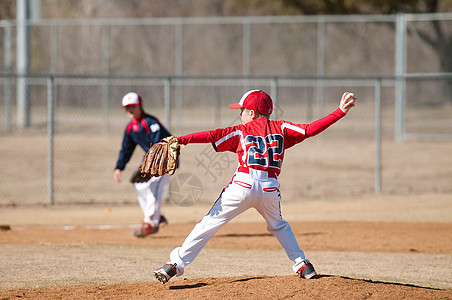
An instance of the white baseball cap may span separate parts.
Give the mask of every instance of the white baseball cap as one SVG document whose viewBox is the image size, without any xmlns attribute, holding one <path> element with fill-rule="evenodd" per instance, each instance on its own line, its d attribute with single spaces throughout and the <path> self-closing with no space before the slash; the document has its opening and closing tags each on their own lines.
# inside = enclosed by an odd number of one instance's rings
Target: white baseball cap
<svg viewBox="0 0 452 300">
<path fill-rule="evenodd" d="M 123 97 L 122 102 L 122 107 L 125 107 L 131 105 L 142 105 L 142 100 L 139 94 L 138 94 L 134 92 L 129 92 Z"/>
</svg>

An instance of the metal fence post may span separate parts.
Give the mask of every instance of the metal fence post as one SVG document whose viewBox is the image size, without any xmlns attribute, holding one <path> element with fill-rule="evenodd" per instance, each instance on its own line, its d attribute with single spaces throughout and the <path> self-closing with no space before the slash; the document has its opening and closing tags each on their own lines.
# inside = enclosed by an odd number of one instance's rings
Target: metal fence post
<svg viewBox="0 0 452 300">
<path fill-rule="evenodd" d="M 278 120 L 278 104 L 277 100 L 278 94 L 278 78 L 273 78 L 271 81 L 271 95 L 270 95 L 273 101 L 273 114 L 272 119 L 274 120 Z"/>
<path fill-rule="evenodd" d="M 6 119 L 5 128 L 6 132 L 12 132 L 12 97 L 11 86 L 12 82 L 11 77 L 5 77 L 4 84 L 5 110 L 5 121 Z M 12 72 L 11 49 L 12 40 L 11 39 L 11 22 L 8 20 L 6 23 L 4 34 L 4 62 L 5 70 L 8 74 Z"/>
<path fill-rule="evenodd" d="M 250 75 L 251 71 L 251 65 L 250 61 L 251 53 L 251 24 L 248 22 L 244 22 L 242 25 L 243 42 L 242 51 L 242 75 L 245 77 Z M 250 85 L 249 80 L 244 80 L 243 88 L 246 92 L 250 89 Z"/>
<path fill-rule="evenodd" d="M 178 22 L 175 26 L 175 63 L 174 61 L 175 69 L 175 74 L 178 75 L 182 75 L 183 73 L 183 63 L 184 49 L 183 44 L 184 46 L 184 26 L 183 22 Z"/>
<path fill-rule="evenodd" d="M 48 162 L 48 187 L 47 185 L 48 193 L 48 203 L 53 206 L 54 203 L 54 136 L 55 120 L 54 116 L 55 108 L 55 98 L 54 93 L 55 89 L 54 84 L 54 77 L 52 74 L 47 80 L 47 120 L 48 142 L 48 152 L 47 156 Z"/>
<path fill-rule="evenodd" d="M 381 130 L 381 89 L 381 78 L 375 81 L 375 112 L 375 144 L 376 148 L 375 167 L 375 193 L 380 194 L 382 189 L 381 166 L 381 135 L 382 137 Z"/>
<path fill-rule="evenodd" d="M 325 75 L 325 18 L 322 16 L 320 16 L 317 21 L 317 76 L 323 78 Z M 317 115 L 319 118 L 323 116 L 324 106 L 324 80 L 317 80 Z"/>
<path fill-rule="evenodd" d="M 109 76 L 109 71 L 110 47 L 109 40 L 110 28 L 108 24 L 102 27 L 102 73 L 107 76 Z M 104 135 L 109 133 L 109 87 L 110 83 L 108 78 L 104 82 L 102 86 L 102 105 L 103 125 L 104 123 L 103 130 Z"/>
<path fill-rule="evenodd" d="M 167 78 L 164 82 L 164 106 L 165 120 L 167 125 L 170 132 L 172 131 L 171 120 L 171 97 L 170 92 L 171 82 L 171 78 Z"/>
<path fill-rule="evenodd" d="M 184 40 L 184 25 L 182 21 L 175 24 L 175 69 L 174 71 L 176 76 L 183 76 L 183 66 L 184 46 L 183 48 Z M 183 85 L 174 85 L 174 95 L 175 109 L 179 117 L 176 119 L 175 130 L 176 132 L 182 128 L 183 120 L 183 116 L 182 112 L 183 108 Z"/>
<path fill-rule="evenodd" d="M 171 78 L 166 78 L 163 83 L 163 88 L 164 112 L 165 116 L 166 126 L 171 133 L 173 128 L 171 125 L 171 96 L 170 92 L 171 84 Z M 170 181 L 166 190 L 164 191 L 166 199 L 170 199 L 170 193 L 172 184 L 171 181 Z"/>
<path fill-rule="evenodd" d="M 17 122 L 19 126 L 25 128 L 30 126 L 30 104 L 28 78 L 27 75 L 29 74 L 30 66 L 30 51 L 29 14 L 29 2 L 25 0 L 17 0 L 17 25 L 16 36 L 17 40 L 16 47 L 16 51 L 17 55 L 16 60 L 17 71 L 20 75 L 17 79 L 16 91 L 17 103 Z"/>
<path fill-rule="evenodd" d="M 58 29 L 57 25 L 50 25 L 50 73 L 55 74 L 58 72 Z"/>
<path fill-rule="evenodd" d="M 404 14 L 397 14 L 396 31 L 396 55 L 395 59 L 396 67 L 395 71 L 396 75 L 395 116 L 395 140 L 399 142 L 403 141 L 404 137 L 405 129 L 405 85 L 406 59 L 406 19 Z"/>
</svg>

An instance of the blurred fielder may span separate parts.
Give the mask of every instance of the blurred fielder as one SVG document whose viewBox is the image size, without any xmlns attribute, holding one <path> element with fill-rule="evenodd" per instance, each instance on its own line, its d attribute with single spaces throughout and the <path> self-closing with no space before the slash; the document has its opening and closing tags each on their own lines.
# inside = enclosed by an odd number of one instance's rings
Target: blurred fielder
<svg viewBox="0 0 452 300">
<path fill-rule="evenodd" d="M 142 105 L 142 98 L 136 92 L 130 92 L 123 97 L 122 102 L 122 106 L 131 120 L 126 127 L 123 138 L 122 145 L 116 165 L 114 173 L 114 178 L 116 182 L 120 182 L 121 172 L 129 161 L 133 153 L 136 146 L 139 145 L 146 153 L 151 145 L 170 135 L 167 129 L 154 117 L 144 112 Z M 166 225 L 167 221 L 161 213 L 161 205 L 164 189 L 169 181 L 169 175 L 166 174 L 160 177 L 142 176 L 138 170 L 137 170 L 130 180 L 133 184 L 139 203 L 144 215 L 141 228 L 133 232 L 135 236 L 141 238 L 145 237 L 150 234 L 157 233 L 160 226 Z"/>
</svg>

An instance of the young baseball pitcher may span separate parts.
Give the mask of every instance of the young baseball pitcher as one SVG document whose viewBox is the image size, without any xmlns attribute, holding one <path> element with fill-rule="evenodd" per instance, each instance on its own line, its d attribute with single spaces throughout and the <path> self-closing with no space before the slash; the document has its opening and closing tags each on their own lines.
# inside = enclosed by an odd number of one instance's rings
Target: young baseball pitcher
<svg viewBox="0 0 452 300">
<path fill-rule="evenodd" d="M 134 92 L 130 92 L 125 95 L 122 100 L 122 106 L 131 120 L 126 127 L 123 138 L 122 147 L 119 154 L 114 173 L 114 181 L 120 182 L 122 172 L 129 161 L 137 145 L 139 145 L 146 153 L 151 145 L 170 135 L 167 129 L 154 117 L 144 112 L 142 104 L 142 99 L 140 95 Z M 161 213 L 161 205 L 164 189 L 169 181 L 169 175 L 166 174 L 160 177 L 144 177 L 137 171 L 131 179 L 141 208 L 144 214 L 144 218 L 140 229 L 133 232 L 135 236 L 141 238 L 145 237 L 150 234 L 157 233 L 160 226 L 167 224 L 167 221 Z"/>
<path fill-rule="evenodd" d="M 184 273 L 185 267 L 193 261 L 206 244 L 218 230 L 236 216 L 250 208 L 254 208 L 262 215 L 266 222 L 268 231 L 277 238 L 290 260 L 294 261 L 293 270 L 302 278 L 310 279 L 316 275 L 316 271 L 299 246 L 290 226 L 281 216 L 279 184 L 277 178 L 280 173 L 285 150 L 310 137 L 317 135 L 346 115 L 350 108 L 354 106 L 356 99 L 354 94 L 347 92 L 342 95 L 338 109 L 325 117 L 309 124 L 295 124 L 284 120 L 274 121 L 268 119 L 273 110 L 272 98 L 262 90 L 251 90 L 243 95 L 239 102 L 228 106 L 234 109 L 241 109 L 241 119 L 243 124 L 211 131 L 200 132 L 178 137 L 179 143 L 186 145 L 190 143 L 211 143 L 217 152 L 230 151 L 238 154 L 238 167 L 231 181 L 221 194 L 211 209 L 194 228 L 181 246 L 176 248 L 171 252 L 169 261 L 161 267 L 154 271 L 154 275 L 160 282 L 165 283 L 175 275 L 180 276 Z"/>
</svg>

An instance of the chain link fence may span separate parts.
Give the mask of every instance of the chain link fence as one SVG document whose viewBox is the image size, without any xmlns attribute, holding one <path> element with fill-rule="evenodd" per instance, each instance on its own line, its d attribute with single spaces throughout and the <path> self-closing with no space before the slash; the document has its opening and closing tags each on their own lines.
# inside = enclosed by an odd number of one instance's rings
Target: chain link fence
<svg viewBox="0 0 452 300">
<path fill-rule="evenodd" d="M 451 130 L 452 88 L 450 70 L 451 57 L 452 13 L 427 15 L 353 16 L 323 16 L 93 20 L 44 20 L 28 22 L 30 42 L 30 75 L 17 74 L 16 37 L 18 26 L 14 20 L 0 20 L 0 60 L 4 62 L 0 79 L 0 176 L 1 180 L 0 205 L 95 203 L 136 203 L 132 186 L 126 180 L 138 166 L 144 153 L 139 148 L 126 168 L 121 185 L 113 182 L 113 169 L 120 149 L 123 131 L 129 120 L 120 106 L 122 95 L 135 90 L 143 96 L 145 111 L 156 116 L 176 135 L 234 125 L 240 122 L 237 112 L 226 108 L 249 89 L 263 89 L 271 94 L 277 105 L 273 118 L 306 124 L 336 109 L 343 90 L 353 90 L 359 98 L 359 105 L 343 120 L 319 136 L 288 151 L 280 179 L 285 202 L 316 197 L 344 197 L 382 192 L 391 193 L 409 193 L 452 192 L 448 180 L 452 175 L 449 159 Z M 195 175 L 197 179 L 186 191 L 197 195 L 190 200 L 213 202 L 232 175 L 237 163 L 235 154 L 215 154 L 209 145 L 191 145 L 184 149 L 180 168 L 172 180 L 173 189 Z"/>
<path fill-rule="evenodd" d="M 426 179 L 424 177 L 409 179 L 414 164 L 443 164 L 425 156 L 426 162 L 416 157 L 418 147 L 430 147 L 431 144 L 393 143 L 395 106 L 394 95 L 395 78 L 365 79 L 342 78 L 318 80 L 314 78 L 256 77 L 243 78 L 159 77 L 47 76 L 46 75 L 26 77 L 30 102 L 30 126 L 22 128 L 13 122 L 10 131 L 1 130 L 1 170 L 2 186 L 0 198 L 2 205 L 83 203 L 90 204 L 117 203 L 135 203 L 132 185 L 127 183 L 127 179 L 138 166 L 144 153 L 140 148 L 136 150 L 124 173 L 124 183 L 118 184 L 113 181 L 113 170 L 120 148 L 125 127 L 129 120 L 120 106 L 121 96 L 130 91 L 137 91 L 143 96 L 145 111 L 156 116 L 176 135 L 240 124 L 238 112 L 229 109 L 227 105 L 237 101 L 249 86 L 266 90 L 274 98 L 276 108 L 272 118 L 301 123 L 308 123 L 336 109 L 341 95 L 346 90 L 354 91 L 359 99 L 358 106 L 348 116 L 319 136 L 288 150 L 281 178 L 282 185 L 286 184 L 287 201 L 303 198 L 359 195 L 380 192 L 451 192 L 447 177 Z M 214 201 L 237 167 L 237 159 L 234 153 L 215 153 L 209 144 L 187 146 L 182 151 L 181 167 L 173 178 L 173 184 L 180 184 L 178 176 L 191 177 L 194 184 L 185 187 L 188 193 L 197 193 L 186 201 Z M 431 110 L 407 110 L 425 128 L 430 126 L 438 132 L 451 133 L 451 109 L 436 109 L 432 106 Z M 2 76 L 0 80 L 3 93 L 10 83 L 11 97 L 15 97 L 15 77 Z M 14 122 L 15 103 L 10 103 L 11 110 L 5 117 L 11 115 Z M 411 155 L 413 160 L 405 161 L 404 170 L 398 169 L 399 164 Z M 321 92 L 324 100 L 318 103 L 317 94 Z M 109 97 L 105 104 L 103 95 L 107 89 Z M 446 163 L 442 175 L 451 171 Z M 399 172 L 395 181 L 393 171 Z M 420 101 L 416 96 L 411 101 Z"/>
</svg>

